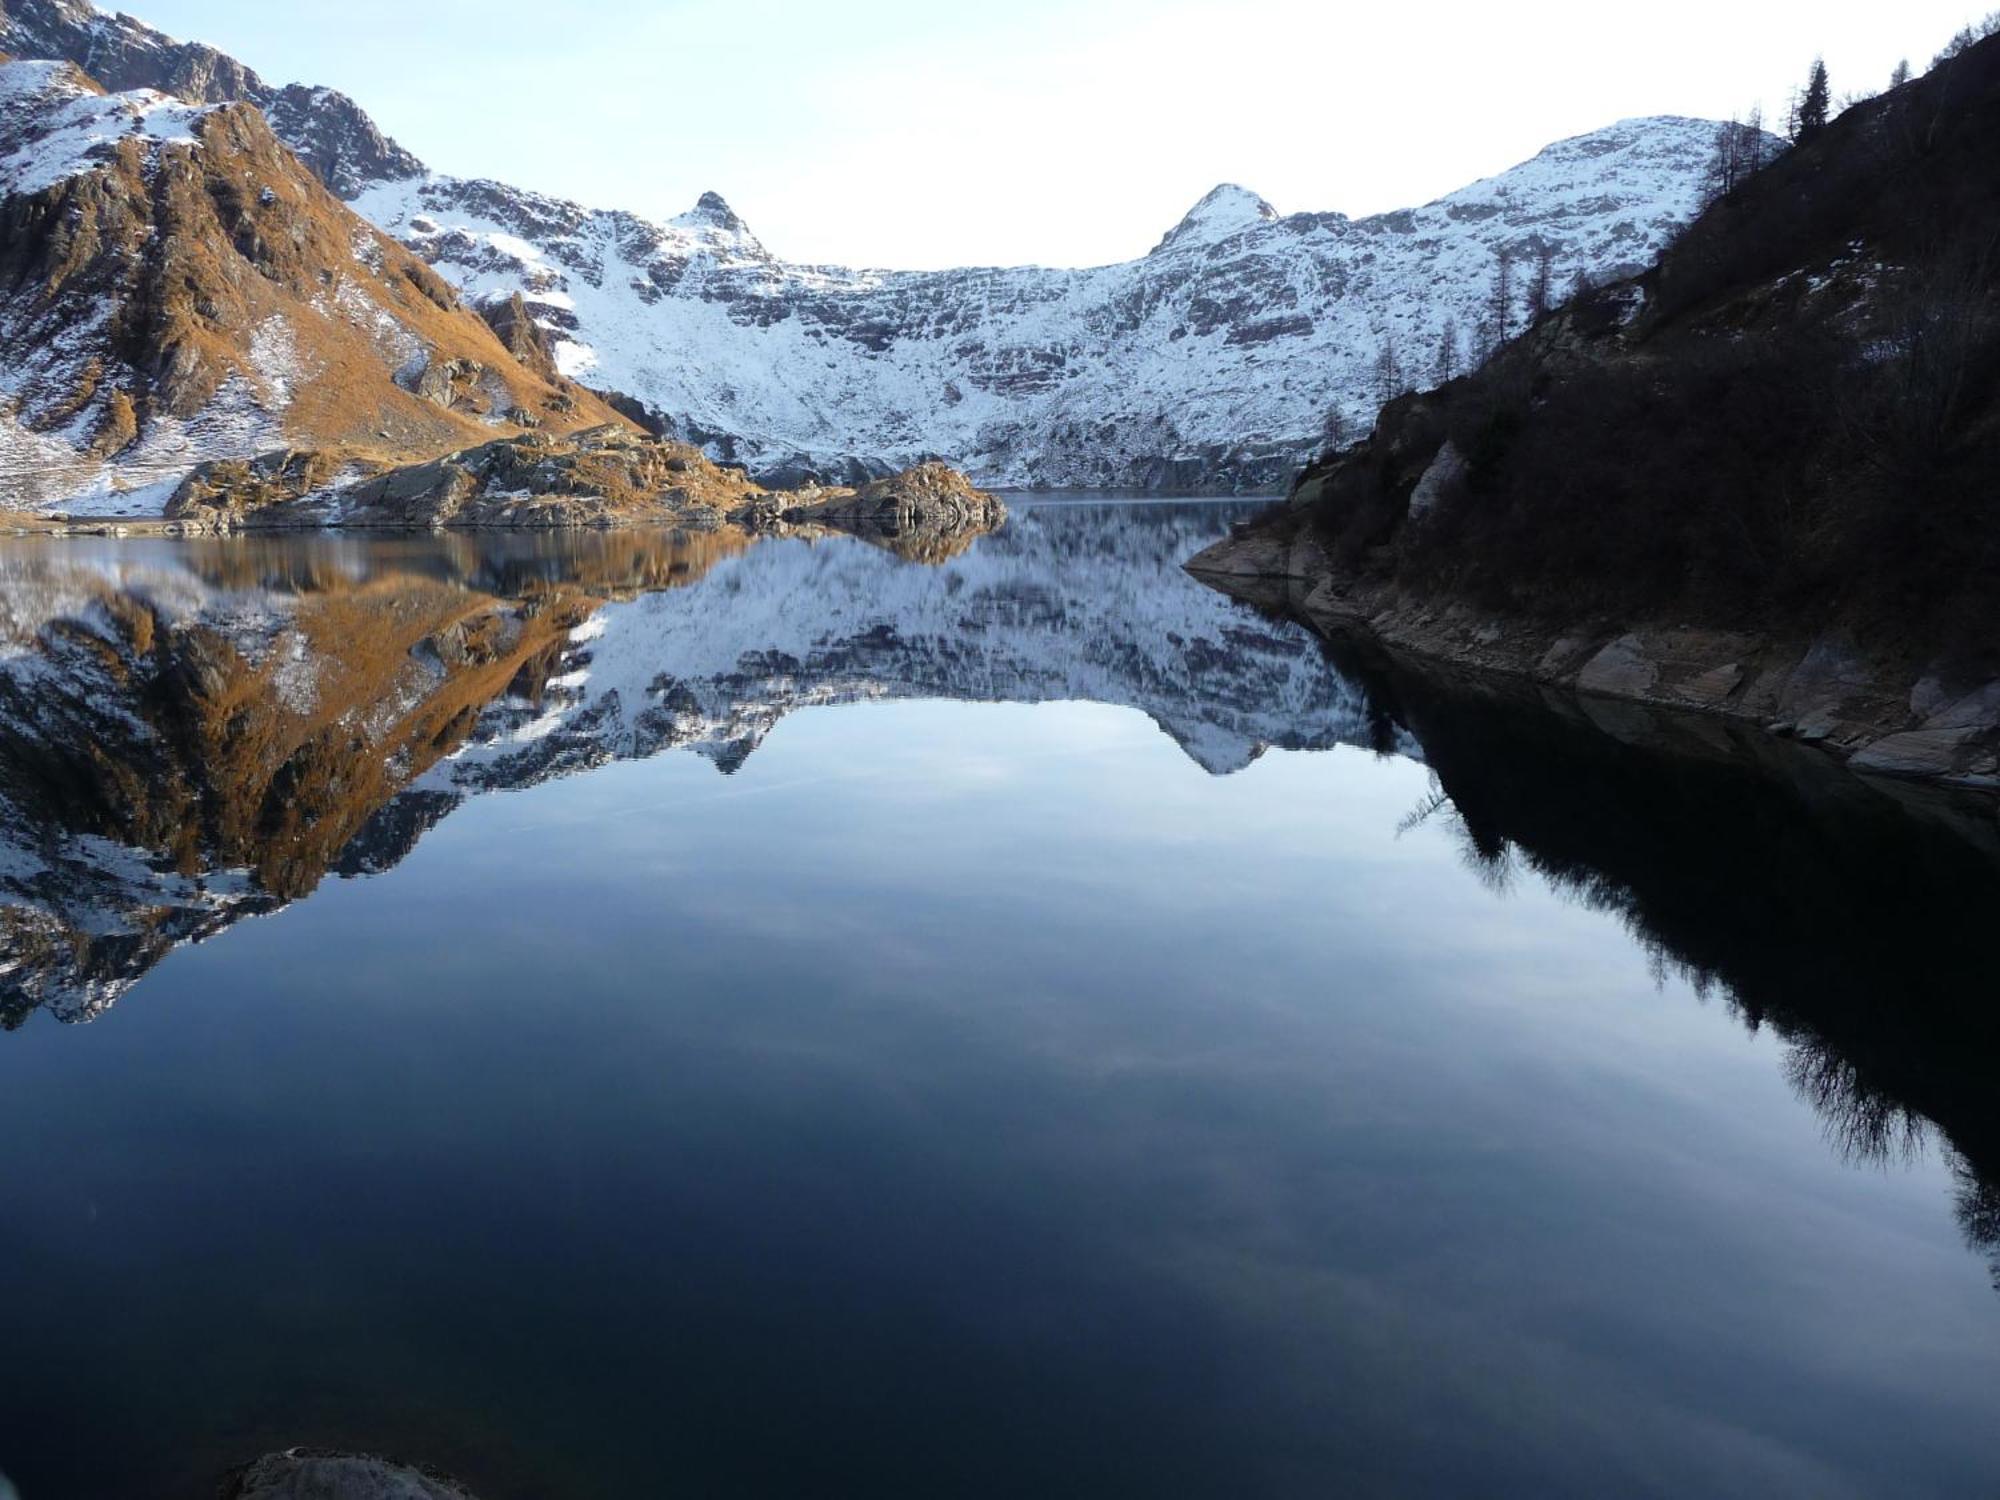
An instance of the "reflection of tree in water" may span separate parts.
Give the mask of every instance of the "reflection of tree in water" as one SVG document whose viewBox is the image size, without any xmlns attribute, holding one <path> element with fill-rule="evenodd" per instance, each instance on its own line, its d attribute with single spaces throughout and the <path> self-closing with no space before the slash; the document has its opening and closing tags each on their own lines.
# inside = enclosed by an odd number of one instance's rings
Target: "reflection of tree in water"
<svg viewBox="0 0 2000 1500">
<path fill-rule="evenodd" d="M 1431 793 L 1403 820 L 1405 829 L 1447 820 L 1468 864 L 1488 887 L 1503 893 L 1529 873 L 1585 907 L 1616 913 L 1647 952 L 1658 979 L 1674 978 L 1721 1002 L 1752 1031 L 1769 1028 L 1786 1042 L 1786 1075 L 1844 1159 L 1859 1164 L 1907 1163 L 1934 1141 L 1957 1179 L 1957 1216 L 1971 1245 L 1991 1260 L 2000 1289 L 2000 1113 L 1991 1084 L 2000 1055 L 2000 974 L 1993 952 L 1993 913 L 2000 910 L 2000 824 L 1992 798 L 1862 781 L 1824 756 L 1709 720 L 1687 721 L 1620 705 L 1584 705 L 1523 690 L 1483 691 L 1401 670 L 1336 645 L 1338 665 L 1365 682 L 1377 709 L 1415 734 L 1435 775 Z"/>
</svg>

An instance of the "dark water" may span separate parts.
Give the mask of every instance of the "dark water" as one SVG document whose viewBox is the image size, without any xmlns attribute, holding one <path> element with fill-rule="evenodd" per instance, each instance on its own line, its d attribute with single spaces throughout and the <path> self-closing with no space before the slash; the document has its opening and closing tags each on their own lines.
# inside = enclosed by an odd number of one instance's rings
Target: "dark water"
<svg viewBox="0 0 2000 1500">
<path fill-rule="evenodd" d="M 1971 1496 L 2000 1488 L 2000 1102 L 1994 1094 L 2000 831 L 1990 806 L 1863 785 L 1823 761 L 1620 710 L 1477 694 L 1341 654 L 1194 585 L 1176 567 L 1240 506 L 1021 506 L 1007 530 L 936 566 L 864 545 L 680 540 L 10 544 L 0 557 L 0 1330 L 0 1464 L 28 1500 L 206 1496 L 229 1465 L 298 1442 L 396 1452 L 456 1471 L 486 1497 L 1042 1495 Z"/>
</svg>

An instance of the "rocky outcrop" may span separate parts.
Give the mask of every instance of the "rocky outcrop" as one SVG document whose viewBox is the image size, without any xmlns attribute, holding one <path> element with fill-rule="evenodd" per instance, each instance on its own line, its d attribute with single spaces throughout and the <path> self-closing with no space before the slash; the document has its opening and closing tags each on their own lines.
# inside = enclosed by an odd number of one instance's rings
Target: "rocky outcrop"
<svg viewBox="0 0 2000 1500">
<path fill-rule="evenodd" d="M 373 1456 L 325 1450 L 297 1448 L 263 1457 L 227 1477 L 220 1492 L 220 1500 L 475 1500 L 471 1493 L 444 1473 Z"/>
<path fill-rule="evenodd" d="M 59 506 L 78 514 L 157 514 L 167 489 L 194 464 L 295 446 L 390 462 L 432 455 L 527 425 L 563 431 L 620 420 L 586 392 L 522 366 L 436 272 L 348 211 L 274 136 L 262 114 L 247 103 L 192 107 L 151 92 L 108 94 L 67 63 L 18 62 L 0 66 L 0 451 L 14 507 Z"/>
<path fill-rule="evenodd" d="M 505 296 L 482 299 L 475 303 L 476 309 L 508 352 L 519 363 L 552 384 L 560 381 L 549 337 L 534 318 L 521 294 L 516 292 Z M 606 401 L 622 414 L 632 418 L 637 414 L 626 410 L 622 402 L 607 396 Z"/>
<path fill-rule="evenodd" d="M 738 511 L 734 519 L 751 530 L 808 533 L 815 529 L 836 530 L 880 543 L 913 560 L 939 562 L 957 553 L 979 536 L 996 529 L 1006 521 L 1006 508 L 998 498 L 976 488 L 961 472 L 933 460 L 856 488 L 809 487 L 789 495 L 767 496 Z"/>
<path fill-rule="evenodd" d="M 530 432 L 408 466 L 345 465 L 325 453 L 275 453 L 247 463 L 229 461 L 204 465 L 183 482 L 167 505 L 167 518 L 195 529 L 223 530 L 338 526 L 399 529 L 470 527 L 571 528 L 650 524 L 716 526 L 728 511 L 760 492 L 739 473 L 717 467 L 695 449 L 647 438 L 621 426 L 605 426 L 565 437 Z"/>
</svg>

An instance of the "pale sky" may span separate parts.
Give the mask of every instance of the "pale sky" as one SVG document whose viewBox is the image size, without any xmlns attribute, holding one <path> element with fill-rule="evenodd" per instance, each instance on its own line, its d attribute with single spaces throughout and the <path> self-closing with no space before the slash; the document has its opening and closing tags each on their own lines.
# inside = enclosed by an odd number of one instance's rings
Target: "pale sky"
<svg viewBox="0 0 2000 1500">
<path fill-rule="evenodd" d="M 1893 5 L 1794 0 L 1682 0 L 1671 6 L 1524 0 L 1517 4 L 1344 4 L 1289 0 L 1017 0 L 985 7 L 940 0 L 590 0 L 342 0 L 337 4 L 234 0 L 123 0 L 149 24 L 235 53 L 271 81 L 328 84 L 354 95 L 384 128 L 438 171 L 496 178 L 597 205 L 668 217 L 711 188 L 726 197 L 770 249 L 787 259 L 910 268 L 971 264 L 1090 265 L 1142 255 L 1212 185 L 1233 180 L 1262 194 L 1281 211 L 1338 210 L 1357 215 L 1417 204 L 1532 155 L 1548 142 L 1639 114 L 1725 116 L 1762 102 L 1774 123 L 1815 53 L 1825 53 L 1836 94 L 1879 91 L 1899 57 L 1921 69 L 1949 36 L 1984 7 L 1980 0 L 1903 0 Z"/>
</svg>

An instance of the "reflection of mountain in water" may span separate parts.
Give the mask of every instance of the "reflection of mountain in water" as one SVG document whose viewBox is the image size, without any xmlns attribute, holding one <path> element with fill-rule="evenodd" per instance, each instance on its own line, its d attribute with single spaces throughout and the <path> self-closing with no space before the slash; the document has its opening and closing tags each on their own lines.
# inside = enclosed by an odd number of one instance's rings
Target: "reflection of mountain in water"
<svg viewBox="0 0 2000 1500">
<path fill-rule="evenodd" d="M 900 698 L 1025 702 L 1081 698 L 1143 710 L 1211 773 L 1235 771 L 1271 745 L 1313 750 L 1347 742 L 1421 755 L 1437 777 L 1436 796 L 1412 815 L 1453 821 L 1474 864 L 1498 886 L 1523 867 L 1624 920 L 1661 963 L 1788 1042 L 1792 1077 L 1843 1151 L 1875 1157 L 1937 1133 L 1958 1165 L 1967 1235 L 1991 1253 L 2000 1240 L 2000 1117 L 1989 1086 L 2000 1043 L 1991 914 L 2000 908 L 2000 829 L 1993 800 L 1861 780 L 1824 757 L 1724 723 L 1417 673 L 1241 608 L 1185 579 L 1177 564 L 1220 531 L 1232 511 L 1218 506 L 1033 506 L 958 557 L 923 567 L 856 541 L 747 543 L 742 537 L 302 539 L 173 545 L 25 544 L 0 553 L 0 1022 L 17 1024 L 38 1007 L 72 1021 L 99 1013 L 174 947 L 309 893 L 325 875 L 386 870 L 466 797 L 680 746 L 737 769 L 781 717 L 801 707 Z"/>
<path fill-rule="evenodd" d="M 1241 612 L 1183 577 L 1178 562 L 1217 534 L 1233 510 L 1217 506 L 1026 507 L 1005 531 L 932 568 L 853 541 L 747 543 L 739 536 L 280 538 L 189 544 L 22 544 L 0 553 L 0 1021 L 18 1022 L 38 1006 L 70 1020 L 96 1015 L 174 947 L 310 892 L 329 870 L 346 876 L 388 869 L 465 796 L 684 745 L 733 771 L 783 714 L 811 705 L 916 697 L 1019 702 L 1083 699 L 1140 708 L 1213 773 L 1241 768 L 1270 744 L 1312 749 L 1354 739 L 1365 727 L 1358 700 L 1301 631 Z"/>
<path fill-rule="evenodd" d="M 881 552 L 853 547 L 761 547 L 729 561 L 692 594 L 656 594 L 605 612 L 579 635 L 579 645 L 533 711 L 517 704 L 495 708 L 471 749 L 427 781 L 433 788 L 517 785 L 552 770 L 687 745 L 733 771 L 785 713 L 807 706 L 912 698 L 1024 703 L 1074 699 L 1128 706 L 1146 713 L 1203 768 L 1222 775 L 1247 765 L 1268 747 L 1323 748 L 1353 740 L 1363 725 L 1359 700 L 1299 631 L 1240 610 L 1186 580 L 1178 564 L 1232 512 L 1218 506 L 1049 506 L 1024 509 L 1003 532 L 936 568 L 912 568 Z"/>
</svg>

